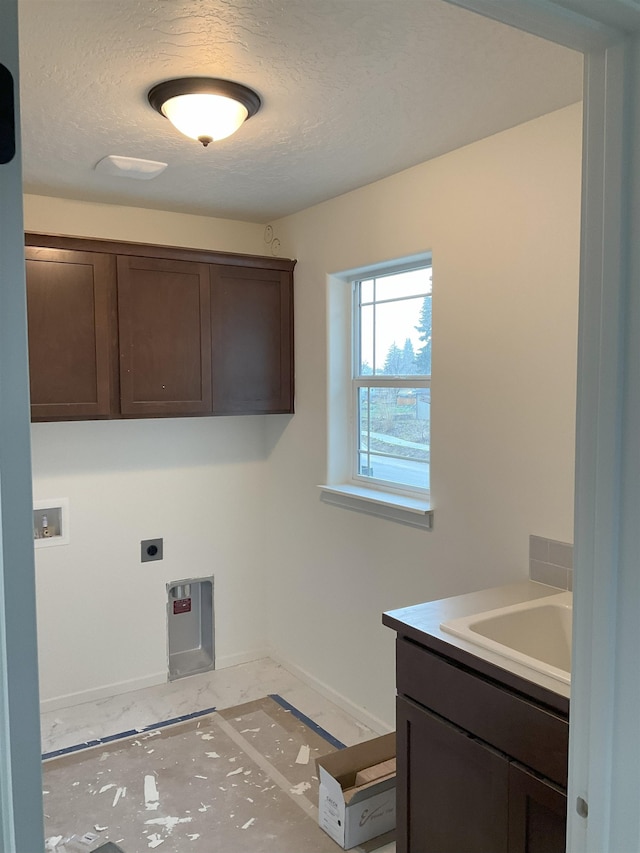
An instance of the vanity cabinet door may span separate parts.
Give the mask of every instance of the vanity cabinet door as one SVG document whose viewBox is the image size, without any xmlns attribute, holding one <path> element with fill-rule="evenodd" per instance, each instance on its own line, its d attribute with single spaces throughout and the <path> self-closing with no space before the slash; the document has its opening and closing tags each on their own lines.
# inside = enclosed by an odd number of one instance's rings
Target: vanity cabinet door
<svg viewBox="0 0 640 853">
<path fill-rule="evenodd" d="M 112 403 L 117 393 L 117 346 L 115 312 L 116 275 L 114 258 L 108 254 L 29 246 L 25 248 L 29 346 L 29 364 L 32 420 L 109 418 L 113 408 Z"/>
<path fill-rule="evenodd" d="M 511 763 L 509 769 L 509 853 L 564 853 L 566 842 L 566 825 L 567 797 L 565 792 L 552 783 L 533 775 L 524 767 Z"/>
<path fill-rule="evenodd" d="M 211 265 L 212 378 L 214 415 L 293 413 L 293 280 L 291 272 L 265 268 Z"/>
<path fill-rule="evenodd" d="M 119 256 L 117 260 L 120 357 L 121 411 L 123 415 L 142 417 L 149 416 L 203 414 L 211 413 L 211 344 L 209 270 L 207 264 L 161 258 Z"/>
<path fill-rule="evenodd" d="M 453 725 L 402 697 L 397 697 L 397 853 L 508 853 L 508 806 L 509 762 L 505 756 Z"/>
</svg>

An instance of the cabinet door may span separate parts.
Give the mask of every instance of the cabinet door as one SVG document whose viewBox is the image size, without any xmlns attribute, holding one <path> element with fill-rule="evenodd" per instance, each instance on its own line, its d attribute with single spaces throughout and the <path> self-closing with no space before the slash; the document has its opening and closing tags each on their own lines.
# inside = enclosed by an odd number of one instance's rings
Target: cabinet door
<svg viewBox="0 0 640 853">
<path fill-rule="evenodd" d="M 397 706 L 397 853 L 507 853 L 508 833 L 508 759 L 446 721 L 398 696 Z"/>
<path fill-rule="evenodd" d="M 212 301 L 211 306 L 213 347 L 212 356 L 213 408 L 214 414 L 246 414 L 285 413 L 293 411 L 293 349 L 292 274 L 283 271 L 233 266 L 211 266 Z"/>
<path fill-rule="evenodd" d="M 112 398 L 117 392 L 115 312 L 115 259 L 108 255 L 89 252 L 27 247 L 25 251 L 29 342 L 29 360 L 32 420 L 41 420 L 106 418 L 110 415 Z"/>
<path fill-rule="evenodd" d="M 211 412 L 211 370 L 210 351 L 211 343 L 209 277 L 208 265 L 195 262 L 125 256 L 117 258 L 118 288 L 118 311 L 120 338 L 120 364 L 121 410 L 123 415 L 146 416 L 203 414 Z"/>
<path fill-rule="evenodd" d="M 509 853 L 564 853 L 566 842 L 566 825 L 567 797 L 564 791 L 550 782 L 534 776 L 525 768 L 513 763 L 509 766 Z"/>
</svg>

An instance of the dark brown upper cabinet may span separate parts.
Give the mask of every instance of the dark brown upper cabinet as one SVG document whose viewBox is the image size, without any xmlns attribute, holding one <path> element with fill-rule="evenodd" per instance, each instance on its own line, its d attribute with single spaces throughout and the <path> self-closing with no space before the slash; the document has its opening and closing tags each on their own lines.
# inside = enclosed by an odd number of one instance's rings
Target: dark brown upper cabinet
<svg viewBox="0 0 640 853">
<path fill-rule="evenodd" d="M 248 268 L 233 266 L 211 266 L 212 381 L 213 385 L 213 409 L 216 414 L 254 414 L 291 412 L 293 407 L 293 359 L 291 278 L 289 274 L 278 270 Z"/>
<path fill-rule="evenodd" d="M 29 359 L 32 420 L 109 418 L 117 405 L 115 314 L 115 258 L 109 254 L 62 249 L 26 247 L 26 274 L 29 340 Z"/>
<path fill-rule="evenodd" d="M 119 256 L 117 262 L 121 411 L 124 416 L 202 414 L 211 413 L 211 335 L 209 269 L 206 264 L 143 257 Z"/>
<path fill-rule="evenodd" d="M 32 412 L 32 420 L 52 420 L 207 415 L 262 414 L 293 412 L 293 260 L 89 239 L 26 234 L 26 244 Z"/>
</svg>

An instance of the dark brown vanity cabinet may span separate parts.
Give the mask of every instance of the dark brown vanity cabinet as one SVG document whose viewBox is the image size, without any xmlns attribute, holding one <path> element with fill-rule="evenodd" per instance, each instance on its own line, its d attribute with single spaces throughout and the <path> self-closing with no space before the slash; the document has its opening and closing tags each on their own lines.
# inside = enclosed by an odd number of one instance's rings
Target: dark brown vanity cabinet
<svg viewBox="0 0 640 853">
<path fill-rule="evenodd" d="M 428 711 L 398 696 L 397 711 L 398 787 L 397 792 L 398 820 L 398 850 L 426 853 L 480 853 L 507 853 L 508 816 L 506 807 L 508 794 L 508 763 L 504 756 Z"/>
<path fill-rule="evenodd" d="M 566 840 L 567 798 L 566 789 L 555 785 L 512 761 L 509 766 L 509 851 L 525 851 L 531 853 L 564 853 Z"/>
<path fill-rule="evenodd" d="M 568 726 L 567 716 L 463 664 L 401 636 L 397 640 L 397 763 L 398 853 L 564 853 L 565 845 Z"/>
<path fill-rule="evenodd" d="M 287 413 L 293 410 L 293 260 L 41 235 L 26 235 L 26 257 L 32 420 Z"/>
</svg>

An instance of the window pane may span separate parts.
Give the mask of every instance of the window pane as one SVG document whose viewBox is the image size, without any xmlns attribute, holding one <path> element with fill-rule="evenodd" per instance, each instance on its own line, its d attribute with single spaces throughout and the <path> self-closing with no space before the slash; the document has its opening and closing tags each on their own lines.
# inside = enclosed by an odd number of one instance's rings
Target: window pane
<svg viewBox="0 0 640 853">
<path fill-rule="evenodd" d="M 432 267 L 427 267 L 422 269 L 394 274 L 376 279 L 376 301 L 401 298 L 409 296 L 423 296 L 431 293 Z"/>
<path fill-rule="evenodd" d="M 360 282 L 360 299 L 361 303 L 369 303 L 373 302 L 374 298 L 374 279 L 370 279 L 368 280 L 364 280 Z"/>
<path fill-rule="evenodd" d="M 372 305 L 365 306 L 360 309 L 360 353 L 359 362 L 356 366 L 356 375 L 372 375 L 374 368 L 374 309 Z"/>
<path fill-rule="evenodd" d="M 422 301 L 417 328 L 419 342 L 415 351 L 416 355 L 415 364 L 416 373 L 430 376 L 432 371 L 432 296 L 427 296 Z"/>
<path fill-rule="evenodd" d="M 358 412 L 359 443 L 358 448 L 358 473 L 363 476 L 397 485 L 429 489 L 430 431 L 430 389 L 420 388 L 387 388 L 367 387 L 359 389 Z"/>
<path fill-rule="evenodd" d="M 430 297 L 419 297 L 384 303 L 376 305 L 375 330 L 375 375 L 415 375 L 418 371 L 416 356 L 423 345 L 421 341 L 420 322 L 423 305 L 427 298 L 430 302 Z"/>
</svg>

